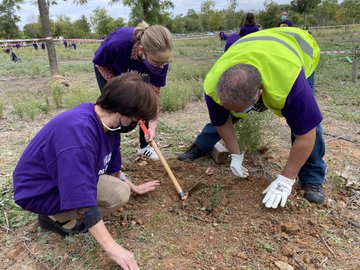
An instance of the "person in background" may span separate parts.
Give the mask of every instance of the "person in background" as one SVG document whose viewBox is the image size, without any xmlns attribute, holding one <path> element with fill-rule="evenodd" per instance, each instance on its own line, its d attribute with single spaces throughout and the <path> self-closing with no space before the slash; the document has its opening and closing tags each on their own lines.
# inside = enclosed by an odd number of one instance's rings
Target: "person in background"
<svg viewBox="0 0 360 270">
<path fill-rule="evenodd" d="M 41 46 L 41 48 L 44 52 L 46 47 L 45 42 L 43 42 L 42 41 Z"/>
<path fill-rule="evenodd" d="M 15 46 L 18 50 L 21 46 L 21 45 L 18 41 Z"/>
<path fill-rule="evenodd" d="M 326 165 L 323 159 L 325 148 L 321 126 L 322 116 L 313 94 L 313 74 L 320 58 L 320 49 L 313 37 L 305 31 L 297 28 L 273 28 L 262 30 L 240 39 L 226 52 L 218 60 L 207 75 L 204 83 L 205 97 L 211 122 L 205 126 L 194 142 L 178 159 L 186 161 L 191 161 L 207 154 L 219 140 L 223 139 L 231 155 L 230 169 L 235 176 L 242 177 L 248 177 L 249 171 L 243 166 L 244 154 L 240 151 L 233 125 L 241 118 L 246 118 L 248 113 L 254 110 L 261 112 L 265 107 L 277 115 L 285 118 L 291 130 L 291 137 L 292 147 L 284 168 L 274 181 L 264 191 L 265 196 L 263 202 L 267 208 L 277 208 L 279 204 L 284 207 L 297 175 L 300 181 L 300 186 L 304 191 L 304 196 L 309 202 L 320 204 L 324 203 L 324 195 L 323 186 L 326 170 Z"/>
<path fill-rule="evenodd" d="M 144 194 L 154 190 L 161 184 L 157 180 L 135 185 L 122 173 L 121 168 L 120 135 L 129 131 L 129 126 L 140 119 L 151 120 L 157 116 L 157 99 L 149 84 L 145 82 L 139 74 L 125 73 L 110 80 L 95 103 L 84 103 L 58 115 L 47 123 L 32 139 L 22 155 L 13 173 L 14 197 L 16 203 L 24 209 L 38 214 L 38 222 L 42 228 L 53 231 L 63 236 L 89 232 L 113 260 L 124 269 L 139 270 L 133 253 L 121 246 L 114 240 L 104 224 L 102 217 L 109 215 L 125 204 L 129 199 L 131 191 L 137 194 Z"/>
<path fill-rule="evenodd" d="M 227 51 L 228 48 L 240 38 L 246 36 L 246 35 L 254 32 L 259 31 L 259 27 L 256 25 L 255 21 L 255 17 L 253 13 L 247 13 L 245 19 L 244 25 L 240 27 L 240 29 L 239 33 L 236 33 L 231 35 L 227 38 L 226 43 L 224 49 L 224 51 Z"/>
<path fill-rule="evenodd" d="M 66 49 L 68 47 L 68 43 L 66 39 L 63 41 L 64 48 Z"/>
<path fill-rule="evenodd" d="M 32 44 L 35 50 L 38 50 L 38 45 L 36 41 L 32 41 L 34 42 Z"/>
<path fill-rule="evenodd" d="M 75 42 L 72 42 L 71 46 L 70 44 L 70 48 L 73 48 L 75 51 L 77 48 L 77 44 Z"/>
<path fill-rule="evenodd" d="M 136 28 L 132 27 L 122 27 L 109 34 L 101 44 L 94 55 L 93 62 L 95 66 L 95 73 L 101 93 L 105 85 L 112 77 L 127 72 L 133 72 L 141 75 L 149 80 L 153 90 L 157 95 L 160 100 L 160 88 L 165 86 L 167 74 L 173 48 L 173 39 L 169 30 L 161 25 L 154 25 L 150 26 L 145 22 L 140 22 Z M 150 136 L 146 136 L 140 128 L 139 131 L 139 138 L 140 144 L 138 150 L 139 155 L 155 160 L 159 159 L 155 151 L 148 143 L 154 139 L 157 123 L 157 117 L 146 124 L 150 132 Z"/>
<path fill-rule="evenodd" d="M 281 19 L 279 23 L 278 22 L 277 27 L 293 27 L 294 25 L 292 21 L 288 19 L 288 13 L 289 12 L 286 11 L 282 12 Z"/>
</svg>

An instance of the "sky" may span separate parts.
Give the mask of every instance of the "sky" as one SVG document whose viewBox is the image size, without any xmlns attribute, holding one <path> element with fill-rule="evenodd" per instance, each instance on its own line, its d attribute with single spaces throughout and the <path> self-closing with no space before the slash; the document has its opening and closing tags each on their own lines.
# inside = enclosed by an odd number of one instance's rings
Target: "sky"
<svg viewBox="0 0 360 270">
<path fill-rule="evenodd" d="M 115 17 L 115 18 L 120 17 L 124 18 L 126 22 L 129 20 L 130 8 L 126 7 L 119 3 L 111 6 L 108 4 L 110 0 L 89 0 L 87 5 L 78 6 L 74 4 L 72 0 L 62 1 L 64 0 L 58 0 L 58 5 L 50 6 L 50 18 L 56 18 L 57 16 L 64 15 L 70 17 L 71 21 L 74 21 L 80 18 L 83 14 L 89 19 L 93 10 L 98 7 L 102 7 L 107 9 L 109 15 Z M 21 19 L 18 25 L 22 28 L 25 24 L 36 22 L 39 14 L 38 6 L 34 4 L 35 0 L 24 0 L 24 4 L 21 5 L 21 10 L 17 14 Z M 171 13 L 174 15 L 186 14 L 188 9 L 193 9 L 197 12 L 200 11 L 200 7 L 203 0 L 172 0 L 175 6 Z M 256 11 L 264 8 L 264 0 L 237 0 L 238 4 L 238 10 L 251 11 Z M 229 5 L 229 0 L 215 0 L 215 9 L 218 10 L 226 9 Z M 289 4 L 291 0 L 275 0 L 279 4 Z"/>
</svg>

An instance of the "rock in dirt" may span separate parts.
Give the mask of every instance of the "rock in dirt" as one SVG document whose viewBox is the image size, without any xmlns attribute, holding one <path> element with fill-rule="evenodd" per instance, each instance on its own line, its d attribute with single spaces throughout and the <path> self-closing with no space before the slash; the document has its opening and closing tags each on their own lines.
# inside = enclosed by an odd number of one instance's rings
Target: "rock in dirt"
<svg viewBox="0 0 360 270">
<path fill-rule="evenodd" d="M 209 175 L 209 176 L 214 174 L 215 170 L 215 168 L 213 167 L 209 167 L 207 168 L 205 173 L 207 174 L 205 175 Z"/>
<path fill-rule="evenodd" d="M 275 261 L 275 265 L 281 270 L 293 270 L 294 268 L 290 265 L 284 262 L 280 261 Z"/>
<path fill-rule="evenodd" d="M 298 224 L 294 224 L 289 222 L 285 222 L 287 223 L 282 223 L 281 226 L 281 230 L 289 234 L 292 234 L 297 232 L 301 230 L 300 226 Z"/>
<path fill-rule="evenodd" d="M 22 251 L 18 248 L 11 250 L 5 254 L 5 257 L 9 259 L 13 259 L 17 257 L 20 253 Z"/>
<path fill-rule="evenodd" d="M 289 257 L 293 256 L 293 252 L 291 251 L 291 247 L 287 245 L 282 245 L 284 246 L 281 246 L 280 250 L 281 254 L 285 255 L 285 256 Z"/>
</svg>

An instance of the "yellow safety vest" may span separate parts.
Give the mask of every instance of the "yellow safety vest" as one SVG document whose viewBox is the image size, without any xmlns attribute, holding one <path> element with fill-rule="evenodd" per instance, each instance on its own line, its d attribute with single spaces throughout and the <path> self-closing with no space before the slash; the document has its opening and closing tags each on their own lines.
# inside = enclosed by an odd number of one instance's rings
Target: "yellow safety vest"
<svg viewBox="0 0 360 270">
<path fill-rule="evenodd" d="M 261 75 L 263 87 L 262 99 L 265 106 L 276 114 L 282 116 L 281 111 L 284 107 L 286 99 L 293 85 L 301 70 L 303 68 L 307 79 L 313 73 L 319 61 L 320 55 L 320 48 L 312 36 L 307 32 L 295 27 L 281 28 L 277 27 L 272 29 L 263 30 L 247 35 L 236 42 L 218 59 L 207 75 L 204 84 L 205 93 L 213 99 L 217 104 L 222 105 L 218 97 L 216 88 L 221 75 L 230 68 L 238 64 L 248 64 L 257 68 Z M 232 114 L 243 119 L 246 114 Z"/>
</svg>

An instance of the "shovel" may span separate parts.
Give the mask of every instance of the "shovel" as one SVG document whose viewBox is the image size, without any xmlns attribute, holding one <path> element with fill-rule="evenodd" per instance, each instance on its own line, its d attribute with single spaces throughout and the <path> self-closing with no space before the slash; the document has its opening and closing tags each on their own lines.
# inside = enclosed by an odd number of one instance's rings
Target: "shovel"
<svg viewBox="0 0 360 270">
<path fill-rule="evenodd" d="M 182 189 L 169 166 L 166 161 L 160 150 L 154 140 L 153 139 L 150 143 L 150 144 L 154 149 L 158 156 L 161 162 L 169 176 L 176 189 L 181 200 L 185 200 L 187 199 L 187 195 Z M 150 135 L 149 131 L 142 120 L 139 120 L 138 124 L 139 122 L 140 127 L 142 130 L 146 135 Z"/>
</svg>

